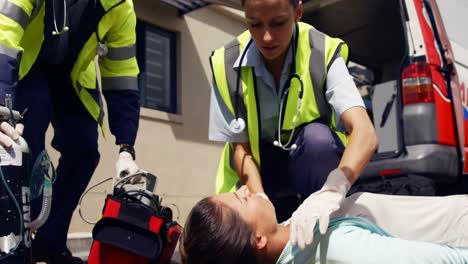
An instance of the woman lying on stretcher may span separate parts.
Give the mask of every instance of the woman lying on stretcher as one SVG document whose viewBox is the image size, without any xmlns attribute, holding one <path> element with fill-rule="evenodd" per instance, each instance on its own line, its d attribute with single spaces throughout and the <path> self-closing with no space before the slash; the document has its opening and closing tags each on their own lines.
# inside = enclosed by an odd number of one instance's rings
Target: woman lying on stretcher
<svg viewBox="0 0 468 264">
<path fill-rule="evenodd" d="M 180 251 L 184 263 L 342 263 L 468 263 L 468 196 L 426 197 L 392 196 L 363 193 L 358 193 L 348 197 L 340 210 L 334 213 L 326 233 L 322 236 L 315 227 L 313 243 L 301 250 L 298 246 L 291 245 L 289 224 L 279 225 L 276 220 L 275 209 L 269 200 L 251 192 L 244 186 L 234 193 L 227 193 L 206 198 L 199 202 L 192 210 L 187 220 L 180 244 Z"/>
</svg>

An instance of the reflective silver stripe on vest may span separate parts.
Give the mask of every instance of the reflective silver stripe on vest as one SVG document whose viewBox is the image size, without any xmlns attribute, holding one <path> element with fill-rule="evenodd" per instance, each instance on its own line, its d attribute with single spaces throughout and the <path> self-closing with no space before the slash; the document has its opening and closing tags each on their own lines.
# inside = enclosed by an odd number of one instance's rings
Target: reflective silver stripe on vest
<svg viewBox="0 0 468 264">
<path fill-rule="evenodd" d="M 311 49 L 311 54 L 309 62 L 309 68 L 312 81 L 315 98 L 320 115 L 324 120 L 327 124 L 331 124 L 331 120 L 332 116 L 330 107 L 327 102 L 325 98 L 325 80 L 326 76 L 325 55 L 325 35 L 322 33 L 312 28 L 309 31 L 309 38 Z"/>
<path fill-rule="evenodd" d="M 229 53 L 236 53 L 235 49 L 230 49 L 227 47 L 232 47 L 237 45 L 237 49 L 239 44 L 236 40 L 226 45 L 224 54 L 225 58 L 225 69 L 226 79 L 229 91 L 229 93 L 232 105 L 235 112 L 235 101 L 233 97 L 235 89 L 235 84 L 236 72 L 233 68 L 234 63 L 228 62 L 227 56 L 230 58 L 229 61 L 236 55 L 232 55 Z M 210 58 L 210 64 L 213 75 L 214 87 L 213 91 L 223 117 L 225 118 L 227 122 L 231 122 L 235 118 L 234 113 L 231 112 L 222 97 L 219 90 L 219 85 L 216 84 L 217 80 L 215 74 L 215 70 L 213 67 L 212 58 L 213 54 Z M 226 52 L 227 49 L 230 52 Z"/>
<path fill-rule="evenodd" d="M 17 22 L 24 29 L 25 29 L 29 22 L 29 15 L 21 8 L 15 4 L 7 0 L 0 0 L 0 14 L 2 14 L 7 17 Z"/>
<path fill-rule="evenodd" d="M 331 60 L 330 61 L 330 62 L 327 67 L 327 74 L 336 58 L 341 57 L 341 48 L 345 43 L 343 42 L 341 43 L 339 43 L 337 48 L 334 53 Z M 348 64 L 348 60 L 344 60 L 344 58 L 343 59 L 345 62 L 346 66 Z"/>
<path fill-rule="evenodd" d="M 239 100 L 238 103 L 239 110 L 238 108 L 239 117 L 246 119 L 246 110 L 243 98 L 243 94 L 242 79 L 240 79 L 239 84 L 239 93 L 240 94 L 236 95 L 237 80 L 237 74 L 238 76 L 237 70 L 233 67 L 238 58 L 240 54 L 240 45 L 239 40 L 235 39 L 229 43 L 225 47 L 224 55 L 225 63 L 225 70 L 227 85 L 228 83 L 229 92 L 233 108 L 235 113 L 236 109 L 236 100 Z M 239 71 L 242 69 L 241 65 L 239 65 Z"/>
<path fill-rule="evenodd" d="M 237 39 L 236 39 L 228 43 L 225 47 L 224 53 L 225 65 L 225 70 L 226 78 L 229 89 L 229 93 L 231 97 L 231 101 L 233 101 L 233 105 L 234 104 L 236 89 L 237 76 L 237 72 L 236 70 L 233 66 L 239 56 L 240 52 L 239 49 L 239 45 L 240 45 Z M 238 95 L 243 95 L 242 88 L 241 90 L 239 86 L 239 90 L 240 94 Z"/>
<path fill-rule="evenodd" d="M 129 46 L 123 47 L 114 48 L 108 47 L 108 53 L 106 57 L 111 60 L 125 60 L 130 59 L 136 56 L 136 45 L 134 44 Z"/>
<path fill-rule="evenodd" d="M 0 54 L 3 54 L 14 59 L 18 61 L 18 63 L 20 62 L 22 54 L 22 51 L 14 49 L 0 43 Z"/>
<path fill-rule="evenodd" d="M 228 123 L 232 121 L 235 117 L 233 113 L 230 111 L 220 94 L 219 89 L 218 87 L 214 87 L 213 91 L 217 102 L 218 104 L 223 117 L 225 118 Z M 234 104 L 233 102 L 233 106 L 234 108 Z M 214 77 L 213 77 L 214 79 L 216 78 Z M 216 82 L 216 80 L 213 81 Z"/>
<path fill-rule="evenodd" d="M 103 77 L 102 80 L 102 87 L 103 91 L 118 90 L 129 90 L 138 91 L 138 79 L 135 77 L 125 76 L 121 76 L 123 77 Z"/>
</svg>

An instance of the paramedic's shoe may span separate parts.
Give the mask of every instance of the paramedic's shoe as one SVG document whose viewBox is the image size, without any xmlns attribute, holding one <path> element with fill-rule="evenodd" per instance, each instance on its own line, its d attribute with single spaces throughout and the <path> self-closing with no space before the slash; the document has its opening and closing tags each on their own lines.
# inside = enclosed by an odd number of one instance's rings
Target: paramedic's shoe
<svg viewBox="0 0 468 264">
<path fill-rule="evenodd" d="M 77 257 L 73 257 L 70 251 L 66 248 L 63 250 L 57 250 L 47 244 L 49 243 L 37 236 L 32 243 L 33 259 L 33 263 L 40 262 L 44 262 L 48 264 L 83 264 L 83 261 Z"/>
</svg>

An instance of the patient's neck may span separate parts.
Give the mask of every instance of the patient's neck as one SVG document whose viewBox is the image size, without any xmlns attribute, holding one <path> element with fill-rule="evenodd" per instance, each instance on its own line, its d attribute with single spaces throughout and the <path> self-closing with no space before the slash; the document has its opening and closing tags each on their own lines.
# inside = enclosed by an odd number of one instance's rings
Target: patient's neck
<svg viewBox="0 0 468 264">
<path fill-rule="evenodd" d="M 290 236 L 290 230 L 289 225 L 287 226 L 278 226 L 277 230 L 272 236 L 268 238 L 269 241 L 267 251 L 265 255 L 266 255 L 264 260 L 262 260 L 262 263 L 276 263 L 277 261 L 284 249 L 289 240 Z"/>
</svg>

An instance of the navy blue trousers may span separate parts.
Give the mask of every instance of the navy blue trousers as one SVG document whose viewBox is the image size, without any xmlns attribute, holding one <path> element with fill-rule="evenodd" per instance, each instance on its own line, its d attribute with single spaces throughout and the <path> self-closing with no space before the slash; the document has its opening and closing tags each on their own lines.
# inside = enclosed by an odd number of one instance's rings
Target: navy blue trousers
<svg viewBox="0 0 468 264">
<path fill-rule="evenodd" d="M 302 128 L 298 133 L 293 142 L 298 146 L 295 150 L 286 151 L 274 146 L 271 142 L 262 142 L 260 147 L 261 159 L 261 170 L 262 180 L 265 191 L 275 206 L 278 220 L 283 221 L 288 219 L 301 202 L 311 194 L 319 190 L 325 182 L 330 172 L 338 166 L 344 151 L 344 147 L 341 141 L 335 133 L 327 126 L 321 123 L 310 123 Z"/>
<path fill-rule="evenodd" d="M 66 245 L 66 240 L 69 226 L 73 212 L 77 205 L 80 196 L 85 189 L 98 164 L 100 156 L 98 150 L 98 133 L 97 124 L 84 107 L 71 85 L 68 72 L 57 66 L 42 65 L 38 61 L 25 78 L 19 82 L 16 95 L 15 108 L 21 111 L 26 108 L 28 109 L 23 122 L 25 126 L 24 136 L 29 146 L 33 160 L 45 149 L 45 134 L 50 122 L 53 126 L 54 136 L 51 145 L 61 154 L 57 167 L 57 178 L 53 186 L 53 194 L 51 214 L 44 226 L 39 229 L 37 234 L 50 243 L 50 245 L 58 249 L 64 249 Z M 40 211 L 41 199 L 36 199 L 32 204 L 32 214 L 34 218 Z"/>
</svg>

